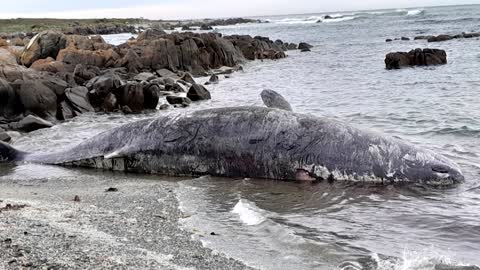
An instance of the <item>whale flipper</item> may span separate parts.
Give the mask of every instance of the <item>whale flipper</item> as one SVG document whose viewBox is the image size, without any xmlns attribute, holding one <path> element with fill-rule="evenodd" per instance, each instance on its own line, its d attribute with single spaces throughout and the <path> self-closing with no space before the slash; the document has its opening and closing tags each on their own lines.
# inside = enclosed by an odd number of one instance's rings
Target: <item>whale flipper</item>
<svg viewBox="0 0 480 270">
<path fill-rule="evenodd" d="M 14 148 L 8 144 L 5 143 L 0 141 L 0 162 L 9 162 L 21 160 L 22 158 L 26 153 L 25 153 Z"/>
<path fill-rule="evenodd" d="M 271 90 L 265 90 L 261 92 L 261 97 L 265 105 L 269 108 L 275 108 L 288 111 L 293 111 L 291 106 L 289 102 L 281 95 L 275 91 Z"/>
</svg>

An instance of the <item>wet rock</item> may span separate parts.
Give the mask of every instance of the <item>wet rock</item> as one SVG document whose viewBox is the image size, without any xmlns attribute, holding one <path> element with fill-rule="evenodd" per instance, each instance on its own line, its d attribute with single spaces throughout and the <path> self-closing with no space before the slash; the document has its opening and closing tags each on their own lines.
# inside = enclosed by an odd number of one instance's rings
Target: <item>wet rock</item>
<svg viewBox="0 0 480 270">
<path fill-rule="evenodd" d="M 118 105 L 118 101 L 116 97 L 113 93 L 108 93 L 106 97 L 104 99 L 100 109 L 105 112 L 113 112 L 117 109 Z"/>
<path fill-rule="evenodd" d="M 47 87 L 39 81 L 22 81 L 20 80 L 15 82 L 16 93 L 20 100 L 20 102 L 27 113 L 32 113 L 41 117 L 45 119 L 53 119 L 56 117 L 57 107 L 57 97 L 53 90 Z"/>
<path fill-rule="evenodd" d="M 386 67 L 388 69 L 396 69 L 400 68 L 404 66 L 420 66 L 441 65 L 447 63 L 447 55 L 444 50 L 434 49 L 430 49 L 416 49 L 409 52 L 401 52 L 391 53 L 387 54 L 385 61 Z"/>
<path fill-rule="evenodd" d="M 178 82 L 175 82 L 171 87 L 167 88 L 166 89 L 166 90 L 171 91 L 175 93 L 186 93 L 188 89 L 185 85 Z"/>
<path fill-rule="evenodd" d="M 413 39 L 416 40 L 427 40 L 435 36 L 417 36 Z"/>
<path fill-rule="evenodd" d="M 161 89 L 159 85 L 155 83 L 151 83 L 145 87 L 144 88 L 144 108 L 147 109 L 156 109 L 157 106 L 159 102 Z"/>
<path fill-rule="evenodd" d="M 313 46 L 307 43 L 303 42 L 301 42 L 300 44 L 299 42 L 298 49 L 300 50 L 309 49 L 313 48 Z"/>
<path fill-rule="evenodd" d="M 309 52 L 312 50 L 309 48 L 304 48 L 299 51 L 303 52 Z"/>
<path fill-rule="evenodd" d="M 209 25 L 205 24 L 203 24 L 200 26 L 200 30 L 206 31 L 213 30 L 213 27 Z"/>
<path fill-rule="evenodd" d="M 214 84 L 219 82 L 219 78 L 218 75 L 214 74 L 209 78 L 208 84 Z"/>
<path fill-rule="evenodd" d="M 392 42 L 394 40 L 390 39 L 386 39 L 386 42 Z"/>
<path fill-rule="evenodd" d="M 72 106 L 72 107 L 77 115 L 80 114 L 89 112 L 93 112 L 95 111 L 91 104 L 90 104 L 88 96 L 88 90 L 86 87 L 80 86 L 76 86 L 78 87 L 70 88 L 66 89 L 65 94 L 67 99 Z"/>
<path fill-rule="evenodd" d="M 121 87 L 118 92 L 119 92 L 119 101 L 120 105 L 129 107 L 133 113 L 141 112 L 144 108 L 144 94 L 142 84 L 136 83 L 127 83 Z"/>
<path fill-rule="evenodd" d="M 447 41 L 453 39 L 453 37 L 449 35 L 441 35 L 437 36 L 433 36 L 429 38 L 428 37 L 428 42 L 438 42 Z"/>
<path fill-rule="evenodd" d="M 10 123 L 9 126 L 11 129 L 20 131 L 25 132 L 30 132 L 41 129 L 53 127 L 54 125 L 50 122 L 42 119 L 38 117 L 32 115 L 28 115 L 28 116 L 18 122 Z"/>
<path fill-rule="evenodd" d="M 110 93 L 115 91 L 120 88 L 123 84 L 123 82 L 119 76 L 110 72 L 103 75 L 94 78 L 89 81 L 86 86 L 90 91 L 88 96 L 91 104 L 95 107 L 100 107 L 103 102 L 104 98 Z"/>
<path fill-rule="evenodd" d="M 186 105 L 191 104 L 192 101 L 188 97 L 172 96 L 167 96 L 166 98 L 168 103 L 174 105 Z"/>
<path fill-rule="evenodd" d="M 191 84 L 192 84 L 196 83 L 193 77 L 190 73 L 186 72 L 181 78 L 181 80 L 182 80 Z"/>
<path fill-rule="evenodd" d="M 187 94 L 187 97 L 192 101 L 208 100 L 211 99 L 211 95 L 209 91 L 203 86 L 199 84 L 193 84 L 190 88 Z"/>
<path fill-rule="evenodd" d="M 55 59 L 60 51 L 66 47 L 66 39 L 64 34 L 59 32 L 51 31 L 45 31 L 36 35 L 25 48 L 20 57 L 20 61 L 23 65 L 28 66 L 32 65 L 36 60 L 51 57 Z"/>
<path fill-rule="evenodd" d="M 11 141 L 11 139 L 10 135 L 1 128 L 0 129 L 0 141 L 7 142 Z"/>
<path fill-rule="evenodd" d="M 404 41 L 408 41 L 411 39 L 407 37 L 401 37 L 401 40 Z"/>
<path fill-rule="evenodd" d="M 74 110 L 70 103 L 66 101 L 61 101 L 58 107 L 57 116 L 57 118 L 60 120 L 66 120 L 74 118 L 77 115 Z"/>
<path fill-rule="evenodd" d="M 111 192 L 118 192 L 119 191 L 118 188 L 111 187 L 107 189 L 104 191 L 108 193 Z"/>
<path fill-rule="evenodd" d="M 159 108 L 159 110 L 168 110 L 170 107 L 170 105 L 166 104 L 162 104 Z"/>
<path fill-rule="evenodd" d="M 287 49 L 290 50 L 296 50 L 298 49 L 298 45 L 294 43 L 290 43 L 287 45 Z"/>
</svg>

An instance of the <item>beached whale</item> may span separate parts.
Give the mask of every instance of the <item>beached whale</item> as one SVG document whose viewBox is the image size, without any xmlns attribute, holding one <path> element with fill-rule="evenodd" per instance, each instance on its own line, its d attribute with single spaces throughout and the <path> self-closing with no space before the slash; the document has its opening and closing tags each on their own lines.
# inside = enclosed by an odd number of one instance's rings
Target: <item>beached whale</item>
<svg viewBox="0 0 480 270">
<path fill-rule="evenodd" d="M 56 165 L 85 167 L 141 173 L 186 176 L 210 175 L 214 176 L 256 178 L 287 180 L 364 181 L 384 183 L 403 182 L 436 185 L 449 185 L 462 182 L 464 178 L 458 166 L 447 158 L 428 150 L 422 149 L 401 140 L 373 132 L 365 131 L 335 120 L 297 113 L 281 109 L 250 106 L 209 109 L 172 114 L 128 124 L 100 134 L 70 149 L 54 153 L 28 153 L 19 151 L 6 144 L 0 144 L 0 158 L 12 162 L 27 162 Z M 285 107 L 283 100 L 277 102 L 269 100 L 273 107 Z M 275 96 L 264 92 L 264 99 L 275 99 Z"/>
</svg>

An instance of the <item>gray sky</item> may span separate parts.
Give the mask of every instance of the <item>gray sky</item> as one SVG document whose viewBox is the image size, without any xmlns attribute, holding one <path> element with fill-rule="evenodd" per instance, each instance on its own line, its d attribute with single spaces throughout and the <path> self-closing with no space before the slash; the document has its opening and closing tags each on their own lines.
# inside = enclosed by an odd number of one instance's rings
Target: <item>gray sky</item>
<svg viewBox="0 0 480 270">
<path fill-rule="evenodd" d="M 153 19 L 174 19 L 228 17 L 239 16 L 253 16 L 283 14 L 318 13 L 324 12 L 375 9 L 402 8 L 443 5 L 472 4 L 480 4 L 480 0 L 337 0 L 333 1 L 317 0 L 242 0 L 235 1 L 215 0 L 98 0 L 71 1 L 67 0 L 16 0 L 14 1 L 2 1 L 2 7 L 0 11 L 0 18 L 35 17 L 78 18 L 143 17 Z"/>
</svg>

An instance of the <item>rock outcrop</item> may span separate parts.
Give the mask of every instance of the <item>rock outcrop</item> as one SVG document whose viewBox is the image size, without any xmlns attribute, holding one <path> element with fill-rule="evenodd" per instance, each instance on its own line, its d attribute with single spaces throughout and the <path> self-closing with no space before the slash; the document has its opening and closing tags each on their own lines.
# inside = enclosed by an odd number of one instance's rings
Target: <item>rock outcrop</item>
<svg viewBox="0 0 480 270">
<path fill-rule="evenodd" d="M 441 65 L 447 63 L 447 55 L 444 50 L 434 49 L 416 49 L 409 52 L 400 52 L 390 53 L 386 55 L 385 62 L 387 69 L 398 69 L 405 66 L 422 66 Z"/>
</svg>

